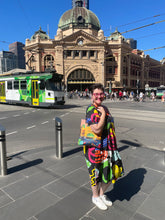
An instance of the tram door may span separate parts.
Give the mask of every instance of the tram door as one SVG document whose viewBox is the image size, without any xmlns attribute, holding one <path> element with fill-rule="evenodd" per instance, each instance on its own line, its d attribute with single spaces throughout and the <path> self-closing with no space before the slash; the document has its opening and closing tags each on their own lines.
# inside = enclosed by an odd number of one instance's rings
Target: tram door
<svg viewBox="0 0 165 220">
<path fill-rule="evenodd" d="M 37 106 L 39 106 L 39 89 L 38 80 L 32 80 L 32 105 Z"/>
<path fill-rule="evenodd" d="M 0 102 L 6 102 L 5 88 L 5 81 L 1 81 L 0 84 Z"/>
</svg>

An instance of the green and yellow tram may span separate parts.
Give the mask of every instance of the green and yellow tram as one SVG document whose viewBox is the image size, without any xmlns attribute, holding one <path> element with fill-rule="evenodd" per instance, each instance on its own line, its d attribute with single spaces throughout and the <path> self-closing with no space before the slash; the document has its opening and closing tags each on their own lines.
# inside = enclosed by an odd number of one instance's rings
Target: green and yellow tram
<svg viewBox="0 0 165 220">
<path fill-rule="evenodd" d="M 161 98 L 165 93 L 165 86 L 161 85 L 163 86 L 157 87 L 156 94 L 157 99 L 158 98 Z"/>
<path fill-rule="evenodd" d="M 62 105 L 65 103 L 64 97 L 64 93 L 62 84 L 62 80 L 63 76 L 60 74 L 54 72 L 46 73 L 24 73 L 18 72 L 20 73 L 10 74 L 1 74 L 0 77 L 0 103 L 16 104 L 20 104 L 32 106 L 54 106 L 59 104 Z"/>
</svg>

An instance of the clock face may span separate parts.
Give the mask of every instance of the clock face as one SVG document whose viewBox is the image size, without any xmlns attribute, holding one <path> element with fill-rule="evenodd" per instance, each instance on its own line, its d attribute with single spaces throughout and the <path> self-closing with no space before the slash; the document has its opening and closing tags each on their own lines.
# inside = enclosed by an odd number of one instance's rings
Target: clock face
<svg viewBox="0 0 165 220">
<path fill-rule="evenodd" d="M 78 40 L 78 45 L 82 46 L 83 44 L 83 40 L 81 39 L 82 40 Z"/>
</svg>

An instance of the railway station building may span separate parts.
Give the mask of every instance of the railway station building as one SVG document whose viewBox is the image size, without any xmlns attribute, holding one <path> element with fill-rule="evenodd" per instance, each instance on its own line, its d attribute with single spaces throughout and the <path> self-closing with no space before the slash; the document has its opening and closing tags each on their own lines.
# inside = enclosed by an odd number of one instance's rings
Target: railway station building
<svg viewBox="0 0 165 220">
<path fill-rule="evenodd" d="M 55 69 L 58 74 L 63 74 L 63 78 L 67 91 L 76 90 L 82 91 L 89 87 L 94 83 L 102 83 L 109 91 L 114 90 L 125 89 L 129 91 L 137 89 L 137 82 L 139 82 L 139 89 L 144 90 L 146 85 L 150 87 L 156 87 L 161 85 L 165 85 L 165 66 L 159 61 L 152 59 L 149 55 L 145 55 L 143 51 L 131 48 L 131 41 L 123 37 L 121 33 L 117 30 L 108 37 L 105 37 L 104 32 L 101 28 L 100 22 L 97 16 L 85 6 L 83 0 L 76 0 L 72 2 L 73 8 L 65 12 L 64 13 L 59 20 L 57 32 L 54 39 L 50 39 L 48 35 L 40 28 L 31 38 L 26 40 L 24 50 L 25 48 L 26 69 L 39 72 L 43 72 L 49 69 Z M 89 1 L 85 1 L 86 5 L 89 6 Z"/>
</svg>

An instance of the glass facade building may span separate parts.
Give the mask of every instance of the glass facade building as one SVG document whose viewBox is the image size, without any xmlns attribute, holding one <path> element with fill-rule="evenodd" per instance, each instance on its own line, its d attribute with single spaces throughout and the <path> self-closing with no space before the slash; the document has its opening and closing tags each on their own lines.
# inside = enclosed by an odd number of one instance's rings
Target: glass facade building
<svg viewBox="0 0 165 220">
<path fill-rule="evenodd" d="M 25 69 L 25 50 L 24 52 L 23 48 L 25 45 L 23 43 L 19 42 L 14 42 L 15 43 L 11 43 L 9 46 L 9 51 L 15 54 L 17 59 L 17 68 L 24 69 Z"/>
<path fill-rule="evenodd" d="M 9 70 L 14 69 L 17 67 L 17 59 L 15 54 L 11 52 L 7 51 L 0 51 L 0 74 L 3 74 L 4 72 L 8 72 Z"/>
</svg>

